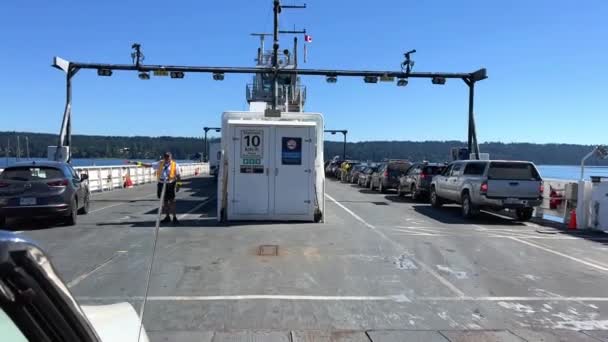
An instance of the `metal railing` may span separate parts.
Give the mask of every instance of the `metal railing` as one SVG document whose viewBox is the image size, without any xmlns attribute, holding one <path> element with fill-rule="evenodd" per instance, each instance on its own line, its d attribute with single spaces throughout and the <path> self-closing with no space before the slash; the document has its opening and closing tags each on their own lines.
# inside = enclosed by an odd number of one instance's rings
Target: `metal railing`
<svg viewBox="0 0 608 342">
<path fill-rule="evenodd" d="M 306 92 L 307 94 L 306 86 L 298 86 L 294 88 L 290 86 L 279 86 L 278 93 L 278 104 L 283 105 L 286 101 L 289 106 L 297 106 L 301 111 L 306 101 Z M 258 101 L 261 102 L 272 102 L 272 91 L 252 83 L 246 84 L 246 98 L 248 102 Z"/>
<path fill-rule="evenodd" d="M 75 167 L 74 169 L 80 174 L 87 174 L 89 178 L 89 188 L 91 192 L 106 191 L 110 191 L 116 189 L 121 189 L 125 188 L 127 178 L 129 178 L 134 186 L 137 185 L 156 182 L 156 171 L 152 168 L 127 165 L 116 165 L 112 166 L 97 166 Z M 185 164 L 179 164 L 181 177 L 189 177 L 202 174 L 209 175 L 209 167 L 208 163 L 189 163 Z"/>
</svg>

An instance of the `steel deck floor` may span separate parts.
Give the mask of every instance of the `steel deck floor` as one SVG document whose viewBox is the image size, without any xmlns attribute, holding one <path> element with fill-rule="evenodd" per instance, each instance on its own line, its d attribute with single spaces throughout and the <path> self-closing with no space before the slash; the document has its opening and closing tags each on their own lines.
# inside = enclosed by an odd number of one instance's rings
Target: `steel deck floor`
<svg viewBox="0 0 608 342">
<path fill-rule="evenodd" d="M 542 233 L 536 224 L 524 224 L 488 213 L 471 221 L 460 219 L 458 206 L 448 206 L 437 210 L 424 203 L 414 203 L 393 193 L 383 194 L 327 179 L 326 223 L 235 223 L 221 226 L 216 223 L 215 184 L 210 177 L 188 179 L 177 197 L 181 226 L 163 225 L 160 231 L 144 319 L 146 330 L 153 341 L 467 341 L 608 341 L 608 237 Z M 81 304 L 111 303 L 129 301 L 140 311 L 153 241 L 156 201 L 154 184 L 93 195 L 92 213 L 80 217 L 76 227 L 49 226 L 47 222 L 8 222 L 12 228 L 39 242 L 51 256 L 55 266 Z M 258 256 L 261 245 L 277 245 L 276 254 Z"/>
</svg>

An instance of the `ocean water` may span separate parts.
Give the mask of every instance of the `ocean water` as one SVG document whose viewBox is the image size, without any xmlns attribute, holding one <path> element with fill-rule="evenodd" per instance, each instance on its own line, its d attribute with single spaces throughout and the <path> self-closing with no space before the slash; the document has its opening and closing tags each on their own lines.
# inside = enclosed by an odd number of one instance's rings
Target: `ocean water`
<svg viewBox="0 0 608 342">
<path fill-rule="evenodd" d="M 543 178 L 547 178 L 573 180 L 578 180 L 580 176 L 580 166 L 570 165 L 538 165 L 539 172 Z M 98 166 L 121 165 L 126 165 L 126 159 L 93 159 L 75 158 L 72 162 L 74 166 Z M 608 167 L 604 166 L 589 166 L 585 168 L 585 179 L 589 180 L 591 176 L 601 176 L 608 177 Z M 16 158 L 9 158 L 7 163 L 7 158 L 0 158 L 0 168 L 3 168 L 16 162 Z M 31 158 L 30 160 L 42 161 L 47 160 L 44 158 Z M 183 160 L 178 160 L 179 163 L 188 163 L 193 161 Z M 153 160 L 138 160 L 144 162 L 153 162 Z M 24 158 L 21 158 L 21 161 L 28 161 Z"/>
<path fill-rule="evenodd" d="M 73 166 L 100 166 L 123 165 L 127 165 L 127 159 L 120 159 L 102 158 L 98 159 L 80 158 L 75 158 L 71 160 Z M 12 165 L 16 162 L 16 158 L 9 158 L 8 160 L 0 157 L 0 169 L 4 168 L 8 165 Z M 20 162 L 31 161 L 46 161 L 46 158 L 32 158 L 28 159 L 24 158 L 20 158 Z M 194 161 L 186 160 L 177 160 L 178 163 L 191 163 Z M 157 160 L 150 160 L 142 159 L 135 161 L 148 162 L 154 162 Z"/>
<path fill-rule="evenodd" d="M 564 165 L 539 165 L 538 168 L 541 174 L 542 178 L 552 178 L 556 179 L 577 180 L 580 178 L 580 174 L 581 170 L 580 165 L 576 166 Z M 587 166 L 585 168 L 584 177 L 586 180 L 590 180 L 590 176 L 599 176 L 608 177 L 608 167 L 604 166 Z"/>
</svg>

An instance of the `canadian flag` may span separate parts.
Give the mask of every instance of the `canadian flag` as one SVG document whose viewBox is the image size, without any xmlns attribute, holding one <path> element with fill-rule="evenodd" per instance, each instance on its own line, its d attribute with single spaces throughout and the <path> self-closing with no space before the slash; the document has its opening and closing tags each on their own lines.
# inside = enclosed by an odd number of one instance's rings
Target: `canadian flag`
<svg viewBox="0 0 608 342">
<path fill-rule="evenodd" d="M 309 35 L 304 35 L 304 38 L 305 42 L 310 43 L 312 42 L 312 37 Z"/>
</svg>

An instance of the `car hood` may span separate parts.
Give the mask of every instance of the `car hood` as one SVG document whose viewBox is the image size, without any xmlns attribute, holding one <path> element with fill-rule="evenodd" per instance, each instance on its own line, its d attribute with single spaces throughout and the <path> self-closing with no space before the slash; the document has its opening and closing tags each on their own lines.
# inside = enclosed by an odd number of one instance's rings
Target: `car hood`
<svg viewBox="0 0 608 342">
<path fill-rule="evenodd" d="M 124 302 L 115 304 L 103 305 L 81 306 L 81 307 L 89 321 L 96 331 L 101 340 L 105 342 L 116 341 L 137 342 L 137 338 L 139 329 L 140 321 L 138 314 L 130 303 Z M 140 342 L 150 342 L 144 329 L 142 329 L 142 334 Z"/>
</svg>

